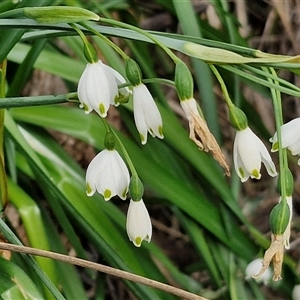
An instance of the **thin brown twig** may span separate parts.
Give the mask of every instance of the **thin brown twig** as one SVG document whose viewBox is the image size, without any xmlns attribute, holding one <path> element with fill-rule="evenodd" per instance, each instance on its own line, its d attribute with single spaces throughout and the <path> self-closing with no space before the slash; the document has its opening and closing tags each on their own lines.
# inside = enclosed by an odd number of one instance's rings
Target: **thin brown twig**
<svg viewBox="0 0 300 300">
<path fill-rule="evenodd" d="M 58 253 L 39 249 L 23 246 L 11 244 L 0 242 L 0 249 L 14 252 L 23 253 L 31 255 L 44 257 L 56 260 L 75 265 L 86 268 L 92 269 L 98 271 L 124 279 L 135 282 L 143 284 L 150 287 L 155 288 L 188 300 L 209 300 L 202 297 L 175 287 L 144 277 L 111 267 L 81 259 Z"/>
</svg>

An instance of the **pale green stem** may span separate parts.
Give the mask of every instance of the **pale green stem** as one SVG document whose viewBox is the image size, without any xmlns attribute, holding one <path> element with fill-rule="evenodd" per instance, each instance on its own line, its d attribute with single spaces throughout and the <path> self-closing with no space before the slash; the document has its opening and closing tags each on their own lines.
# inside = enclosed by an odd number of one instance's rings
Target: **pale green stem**
<svg viewBox="0 0 300 300">
<path fill-rule="evenodd" d="M 76 92 L 72 92 L 72 93 L 57 95 L 32 96 L 30 97 L 18 97 L 0 98 L 0 109 L 5 108 L 25 107 L 32 106 L 36 106 L 47 105 L 63 103 L 68 102 L 79 102 L 77 97 L 77 93 Z"/>
<path fill-rule="evenodd" d="M 287 155 L 287 151 L 286 149 L 282 147 L 281 127 L 283 124 L 282 110 L 281 95 L 279 91 L 274 89 L 271 89 L 272 98 L 273 102 L 275 119 L 278 143 L 278 148 L 280 179 L 280 183 L 281 197 L 282 201 L 286 201 L 286 183 L 285 172 L 288 168 Z M 276 71 L 272 68 L 262 68 L 266 71 L 270 73 L 274 76 L 276 76 Z M 268 79 L 269 81 L 273 81 L 278 86 L 278 82 L 269 78 Z"/>
<path fill-rule="evenodd" d="M 129 155 L 121 140 L 119 138 L 115 132 L 104 118 L 101 118 L 102 121 L 106 129 L 106 132 L 109 133 L 113 133 L 115 138 L 119 145 L 126 161 L 132 175 L 132 176 L 135 175 L 138 177 L 139 177 L 137 172 Z"/>
<path fill-rule="evenodd" d="M 220 85 L 222 91 L 225 98 L 226 104 L 227 102 L 228 107 L 233 107 L 234 105 L 230 97 L 225 84 L 223 79 L 218 71 L 214 65 L 209 65 L 209 66 L 216 77 Z"/>
<path fill-rule="evenodd" d="M 108 44 L 124 59 L 129 59 L 129 56 L 119 47 L 109 39 L 107 37 L 100 33 L 92 27 L 83 22 L 80 22 L 82 23 L 78 23 L 81 25 L 97 36 Z"/>
<path fill-rule="evenodd" d="M 158 40 L 151 34 L 144 30 L 129 24 L 124 23 L 119 21 L 114 20 L 105 18 L 100 18 L 100 21 L 104 23 L 119 27 L 129 29 L 139 33 L 147 37 L 148 38 L 164 50 L 170 57 L 174 62 L 175 63 L 179 63 L 177 62 L 181 61 L 170 49 Z"/>
<path fill-rule="evenodd" d="M 90 44 L 87 39 L 83 32 L 74 24 L 72 23 L 68 24 L 78 33 L 82 40 L 85 46 L 85 50 L 86 48 L 85 54 L 88 55 L 88 61 L 96 63 L 94 55 L 90 51 Z"/>
<path fill-rule="evenodd" d="M 175 85 L 174 81 L 168 79 L 160 78 L 149 78 L 147 79 L 142 79 L 142 83 L 146 84 L 149 83 L 153 83 L 169 85 L 170 86 L 175 87 Z M 128 82 L 118 85 L 118 89 L 124 88 L 125 87 L 129 87 L 133 85 L 129 82 Z"/>
<path fill-rule="evenodd" d="M 130 170 L 132 176 L 137 175 L 135 176 L 139 177 L 137 172 L 131 159 L 125 147 L 122 142 L 114 131 L 113 129 L 112 132 L 113 132 L 115 137 L 118 142 L 124 156 Z"/>
</svg>

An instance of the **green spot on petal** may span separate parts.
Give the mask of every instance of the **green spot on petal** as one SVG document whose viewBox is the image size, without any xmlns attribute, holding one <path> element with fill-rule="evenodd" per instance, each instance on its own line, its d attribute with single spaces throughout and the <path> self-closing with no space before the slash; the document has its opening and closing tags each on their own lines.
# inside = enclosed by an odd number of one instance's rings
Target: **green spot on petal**
<svg viewBox="0 0 300 300">
<path fill-rule="evenodd" d="M 105 107 L 104 107 L 103 103 L 100 103 L 99 108 L 100 114 L 103 115 L 106 113 Z"/>
<path fill-rule="evenodd" d="M 278 142 L 275 142 L 272 147 L 271 151 L 273 152 L 278 151 L 279 146 Z"/>
<path fill-rule="evenodd" d="M 251 174 L 254 178 L 259 179 L 260 178 L 260 174 L 258 170 L 254 169 Z"/>
<path fill-rule="evenodd" d="M 126 198 L 127 190 L 127 186 L 122 193 L 121 196 L 124 198 Z"/>
<path fill-rule="evenodd" d="M 140 135 L 141 143 L 144 144 L 146 143 L 145 137 L 140 133 Z"/>
<path fill-rule="evenodd" d="M 240 177 L 242 178 L 246 177 L 245 176 L 243 168 L 240 167 L 238 170 L 239 170 Z"/>
<path fill-rule="evenodd" d="M 111 197 L 112 192 L 110 190 L 106 189 L 103 194 L 103 196 L 105 200 L 109 200 Z"/>
<path fill-rule="evenodd" d="M 135 240 L 135 246 L 140 247 L 142 242 L 142 238 L 141 237 L 137 237 Z"/>
<path fill-rule="evenodd" d="M 92 189 L 90 185 L 87 183 L 86 186 L 86 192 L 88 195 L 92 193 Z"/>
<path fill-rule="evenodd" d="M 161 137 L 162 136 L 163 138 L 163 130 L 162 126 L 159 126 L 158 131 Z"/>
<path fill-rule="evenodd" d="M 88 106 L 84 103 L 82 105 L 85 112 L 87 112 L 89 110 Z"/>
</svg>

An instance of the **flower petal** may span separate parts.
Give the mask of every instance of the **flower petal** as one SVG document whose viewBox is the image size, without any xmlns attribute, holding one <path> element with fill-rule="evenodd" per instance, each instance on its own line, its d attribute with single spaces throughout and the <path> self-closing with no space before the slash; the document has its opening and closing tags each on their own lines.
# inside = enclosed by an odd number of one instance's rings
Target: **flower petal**
<svg viewBox="0 0 300 300">
<path fill-rule="evenodd" d="M 140 134 L 142 144 L 145 144 L 147 141 L 147 130 L 154 137 L 156 136 L 162 139 L 163 138 L 162 127 L 162 119 L 159 111 L 152 96 L 147 88 L 143 83 L 139 85 L 134 87 L 133 90 L 133 95 L 134 117 L 136 126 Z"/>
<path fill-rule="evenodd" d="M 245 168 L 238 151 L 237 146 L 236 140 L 235 138 L 234 145 L 233 154 L 234 164 L 235 170 L 238 175 L 240 178 L 242 182 L 244 182 L 248 180 L 250 174 L 249 173 Z"/>
<path fill-rule="evenodd" d="M 295 142 L 300 143 L 300 118 L 295 118 L 289 122 L 284 124 L 281 126 L 282 146 L 283 148 L 287 148 L 294 144 Z M 270 140 L 273 144 L 272 149 L 274 148 L 276 149 L 272 151 L 274 151 L 279 150 L 275 147 L 275 145 L 278 141 L 277 133 L 276 131 L 274 135 Z"/>
<path fill-rule="evenodd" d="M 248 280 L 253 277 L 252 276 L 252 275 L 257 273 L 260 269 L 262 265 L 263 259 L 261 258 L 257 258 L 249 263 L 246 268 L 245 272 L 246 278 L 244 279 Z M 262 282 L 266 285 L 269 283 L 272 277 L 272 272 L 270 268 L 268 267 L 265 271 L 259 278 L 255 278 L 257 282 Z"/>
<path fill-rule="evenodd" d="M 237 132 L 234 143 L 234 161 L 235 169 L 241 179 L 242 183 L 248 179 L 248 174 L 252 178 L 260 179 L 261 175 L 260 172 L 261 166 L 261 162 L 263 162 L 266 168 L 269 175 L 273 177 L 277 175 L 276 169 L 271 157 L 266 147 L 263 143 L 253 132 L 248 126 L 246 129 Z"/>
<path fill-rule="evenodd" d="M 237 132 L 235 140 L 236 146 L 236 150 L 246 171 L 249 173 L 251 178 L 260 179 L 261 175 L 260 173 L 261 163 L 261 156 L 258 148 L 260 140 L 256 136 L 248 126 L 246 129 Z"/>
<path fill-rule="evenodd" d="M 108 72 L 112 72 L 111 73 L 114 77 L 117 85 L 120 85 L 126 83 L 126 81 L 124 77 L 118 72 L 114 69 L 107 65 L 106 66 L 107 70 L 108 68 Z M 123 94 L 121 95 L 126 95 L 130 93 L 131 93 L 131 91 L 128 87 L 124 87 L 124 88 L 119 89 L 119 93 Z"/>
<path fill-rule="evenodd" d="M 143 240 L 150 242 L 152 234 L 152 227 L 150 217 L 144 203 L 142 199 L 140 201 L 136 201 L 130 200 L 129 209 L 128 207 L 126 226 L 127 232 L 129 239 L 133 242 L 135 246 L 140 247 Z"/>
<path fill-rule="evenodd" d="M 78 85 L 78 97 L 81 103 L 80 107 L 84 107 L 87 114 L 93 109 L 102 117 L 106 117 L 109 107 L 110 103 L 114 101 L 115 98 L 118 94 L 118 90 L 117 83 L 115 78 L 115 74 L 110 70 L 112 69 L 104 64 L 100 60 L 95 63 L 88 63 L 85 69 L 80 78 Z"/>
<path fill-rule="evenodd" d="M 96 191 L 102 195 L 106 201 L 115 196 L 116 195 L 125 200 L 129 184 L 130 178 L 128 170 L 124 162 L 119 154 L 116 150 L 109 150 L 105 149 L 96 156 L 91 162 L 87 169 L 86 177 L 87 187 L 87 192 L 88 196 L 93 195 Z"/>
</svg>

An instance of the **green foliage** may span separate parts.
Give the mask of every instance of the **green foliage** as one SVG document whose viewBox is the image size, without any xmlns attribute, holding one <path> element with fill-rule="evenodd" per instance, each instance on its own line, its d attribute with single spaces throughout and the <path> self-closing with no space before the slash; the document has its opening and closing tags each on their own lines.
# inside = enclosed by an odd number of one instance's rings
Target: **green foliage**
<svg viewBox="0 0 300 300">
<path fill-rule="evenodd" d="M 119 20 L 135 25 L 134 16 L 141 16 L 139 8 L 131 1 L 26 1 L 25 15 L 44 24 L 28 19 L 14 19 L 14 10 L 23 9 L 24 3 L 12 5 L 9 0 L 0 4 L 0 61 L 8 60 L 6 94 L 1 95 L 0 108 L 9 108 L 5 113 L 5 163 L 8 176 L 8 192 L 10 203 L 18 212 L 29 244 L 33 247 L 64 253 L 74 250 L 78 257 L 88 259 L 92 249 L 99 261 L 120 269 L 173 285 L 210 299 L 264 299 L 264 291 L 254 281 L 246 282 L 244 271 L 247 264 L 266 247 L 266 239 L 251 223 L 244 214 L 240 205 L 241 186 L 234 174 L 231 182 L 224 175 L 222 170 L 209 153 L 201 152 L 189 138 L 188 131 L 174 111 L 165 92 L 161 77 L 174 80 L 174 66 L 169 57 L 146 36 L 133 30 L 87 23 L 95 30 L 109 37 L 122 38 L 117 42 L 133 60 L 124 62 L 108 44 L 94 36 L 87 38 L 99 53 L 99 58 L 128 78 L 134 85 L 150 78 L 149 88 L 156 101 L 163 120 L 164 140 L 150 138 L 145 146 L 141 146 L 139 136 L 134 124 L 132 101 L 117 107 L 123 128 L 111 127 L 126 149 L 136 169 L 138 176 L 145 188 L 143 198 L 151 214 L 157 208 L 172 215 L 189 242 L 185 244 L 193 255 L 193 260 L 182 267 L 170 258 L 159 237 L 159 229 L 154 230 L 152 242 L 136 249 L 126 235 L 124 207 L 129 205 L 115 198 L 106 203 L 98 193 L 91 198 L 86 195 L 85 171 L 76 158 L 66 151 L 52 135 L 65 135 L 98 151 L 104 150 L 106 128 L 97 114 L 85 115 L 73 93 L 86 63 L 82 43 L 74 29 L 65 23 L 83 21 L 99 14 L 109 18 L 112 13 L 117 13 Z M 219 109 L 214 92 L 214 80 L 208 64 L 217 64 L 234 104 L 246 113 L 250 125 L 256 127 L 258 134 L 265 137 L 267 133 L 262 120 L 256 117 L 255 110 L 245 99 L 240 86 L 246 86 L 259 94 L 270 98 L 269 89 L 299 97 L 300 89 L 293 84 L 272 74 L 266 68 L 273 67 L 299 74 L 299 64 L 294 56 L 273 55 L 249 48 L 246 39 L 240 36 L 237 22 L 227 6 L 227 1 L 211 1 L 222 23 L 222 30 L 212 28 L 209 23 L 194 14 L 191 1 L 174 1 L 166 6 L 164 1 L 157 1 L 167 12 L 178 18 L 184 34 L 151 32 L 158 41 L 191 61 L 177 64 L 175 82 L 179 87 L 183 82 L 186 88 L 178 94 L 183 98 L 189 98 L 193 89 L 192 74 L 195 84 L 195 95 L 201 94 L 201 108 L 211 130 L 224 148 L 224 128 L 219 123 Z M 36 299 L 45 298 L 88 299 L 87 289 L 82 279 L 86 277 L 95 292 L 94 299 L 104 299 L 107 288 L 101 275 L 43 258 L 37 258 L 36 262 L 27 256 L 13 255 L 12 261 L 0 260 L 0 294 L 3 299 Z M 33 70 L 41 70 L 61 78 L 72 95 L 41 95 L 22 98 L 22 91 L 32 75 Z M 134 282 L 123 281 L 127 288 L 139 299 L 177 299 L 170 294 Z M 284 216 L 284 222 L 278 223 L 274 216 L 280 206 L 285 205 L 283 213 L 289 213 L 286 202 L 280 202 L 271 215 L 271 227 L 277 232 L 285 229 L 288 216 Z M 19 243 L 13 224 L 0 222 L 0 230 L 10 243 Z M 286 296 L 290 296 L 290 290 L 285 288 L 298 280 L 298 276 L 293 274 L 293 280 L 284 276 L 282 285 L 275 287 Z M 209 275 L 206 282 L 194 279 L 193 272 Z M 74 9 L 63 6 L 31 9 L 32 6 L 74 5 Z M 113 146 L 121 153 L 122 148 L 110 140 L 109 149 Z M 287 269 L 292 269 L 293 261 L 287 256 Z M 141 186 L 134 195 L 139 200 L 141 196 Z M 76 12 L 74 19 L 68 17 L 70 11 Z M 170 248 L 176 248 L 176 243 L 170 239 Z M 227 118 L 224 127 L 231 127 Z M 67 105 L 52 104 L 68 101 Z M 269 190 L 275 194 L 275 187 L 271 186 Z M 82 26 L 82 32 L 89 33 Z M 172 249 L 176 254 L 181 250 Z M 231 132 L 225 132 L 232 138 Z"/>
</svg>

